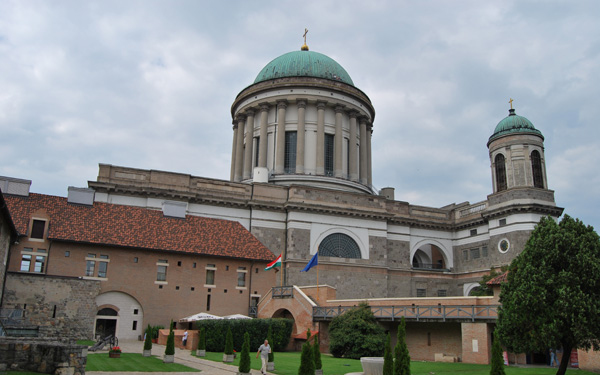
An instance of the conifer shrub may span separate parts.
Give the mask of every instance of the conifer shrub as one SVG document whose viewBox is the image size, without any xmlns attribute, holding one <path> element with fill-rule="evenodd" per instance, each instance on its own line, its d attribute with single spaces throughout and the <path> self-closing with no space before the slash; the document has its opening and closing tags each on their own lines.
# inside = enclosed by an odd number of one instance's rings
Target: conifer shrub
<svg viewBox="0 0 600 375">
<path fill-rule="evenodd" d="M 232 333 L 230 327 L 227 331 L 226 337 L 225 341 L 224 354 L 229 355 L 233 355 L 233 349 L 234 351 L 233 342 L 233 338 Z"/>
<path fill-rule="evenodd" d="M 250 338 L 248 333 L 246 332 L 244 335 L 244 342 L 242 346 L 242 351 L 241 351 L 239 367 L 238 368 L 240 373 L 250 373 L 250 356 L 249 352 L 250 348 Z"/>
<path fill-rule="evenodd" d="M 308 341 L 303 344 L 302 349 L 300 362 L 300 367 L 297 375 L 315 375 L 315 365 L 313 355 L 313 350 L 310 343 Z"/>
<path fill-rule="evenodd" d="M 149 324 L 146 330 L 145 329 L 145 334 L 144 345 L 143 350 L 151 350 L 152 348 L 152 337 L 153 331 L 152 333 L 152 328 Z"/>
<path fill-rule="evenodd" d="M 490 375 L 505 375 L 504 366 L 503 351 L 499 341 L 497 332 L 495 332 L 492 347 L 491 368 Z"/>
<path fill-rule="evenodd" d="M 174 355 L 175 351 L 174 338 L 174 334 L 172 321 L 171 320 L 170 328 L 169 337 L 168 335 L 165 351 L 165 355 Z"/>
<path fill-rule="evenodd" d="M 410 375 L 410 356 L 407 347 L 405 339 L 406 335 L 406 324 L 403 316 L 400 323 L 398 327 L 397 338 L 397 342 L 394 351 L 394 356 L 393 375 Z"/>
<path fill-rule="evenodd" d="M 316 334 L 314 339 L 313 350 L 313 354 L 315 365 L 315 369 L 318 370 L 322 369 L 322 365 L 319 340 L 318 334 Z"/>
<path fill-rule="evenodd" d="M 203 326 L 199 331 L 199 338 L 197 350 L 206 350 L 206 344 L 205 329 Z"/>
<path fill-rule="evenodd" d="M 387 335 L 387 340 L 384 353 L 383 375 L 393 375 L 393 358 L 391 346 L 391 338 L 389 332 Z"/>
<path fill-rule="evenodd" d="M 291 335 L 293 330 L 293 322 L 291 319 L 273 318 L 268 319 L 254 319 L 232 320 L 227 319 L 217 320 L 205 320 L 196 322 L 196 329 L 205 328 L 206 351 L 211 352 L 224 352 L 225 342 L 227 330 L 230 328 L 233 336 L 233 346 L 235 350 L 240 351 L 243 344 L 243 336 L 246 331 L 250 336 L 250 348 L 258 348 L 267 338 L 268 327 L 272 326 L 272 341 L 268 340 L 273 351 L 283 351 L 288 345 L 291 339 Z"/>
<path fill-rule="evenodd" d="M 269 325 L 267 337 L 268 342 L 272 349 L 268 355 L 268 362 L 274 362 L 274 347 L 275 345 L 273 341 L 272 329 L 272 325 L 270 323 Z"/>
</svg>

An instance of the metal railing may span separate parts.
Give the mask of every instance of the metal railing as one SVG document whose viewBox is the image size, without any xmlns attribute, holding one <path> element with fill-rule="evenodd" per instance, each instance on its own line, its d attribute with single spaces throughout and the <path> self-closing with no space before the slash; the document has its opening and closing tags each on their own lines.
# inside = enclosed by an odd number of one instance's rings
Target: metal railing
<svg viewBox="0 0 600 375">
<path fill-rule="evenodd" d="M 496 321 L 498 314 L 498 305 L 487 305 L 483 306 L 473 305 L 416 305 L 412 306 L 370 306 L 375 318 L 379 320 L 399 320 L 402 316 L 408 321 L 439 321 L 443 322 L 448 321 L 466 322 L 485 321 Z M 325 321 L 330 320 L 356 307 L 357 306 L 347 306 L 329 307 L 317 306 L 313 308 L 313 321 Z"/>
<path fill-rule="evenodd" d="M 22 309 L 8 309 L 4 308 L 0 310 L 0 336 L 33 337 L 37 336 L 40 328 L 37 326 L 25 325 L 25 311 Z"/>
<path fill-rule="evenodd" d="M 282 286 L 278 287 L 273 287 L 272 290 L 272 298 L 293 298 L 293 286 Z"/>
<path fill-rule="evenodd" d="M 253 317 L 251 318 L 256 318 L 258 313 L 258 307 L 256 306 L 250 306 L 249 309 L 248 316 Z"/>
<path fill-rule="evenodd" d="M 448 269 L 444 267 L 444 264 L 436 263 L 413 263 L 412 269 L 416 269 L 427 270 L 446 271 L 450 271 Z"/>
</svg>

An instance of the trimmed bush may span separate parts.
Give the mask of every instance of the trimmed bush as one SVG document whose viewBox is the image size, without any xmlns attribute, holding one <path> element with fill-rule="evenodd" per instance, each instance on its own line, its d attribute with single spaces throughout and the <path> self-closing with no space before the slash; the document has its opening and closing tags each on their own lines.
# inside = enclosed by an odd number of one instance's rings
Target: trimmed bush
<svg viewBox="0 0 600 375">
<path fill-rule="evenodd" d="M 315 367 L 313 355 L 313 351 L 311 345 L 308 341 L 303 344 L 302 349 L 300 362 L 301 362 L 299 370 L 298 375 L 315 375 Z"/>
<path fill-rule="evenodd" d="M 250 354 L 249 356 L 250 339 L 249 334 L 246 332 L 244 335 L 244 341 L 240 357 L 239 370 L 240 373 L 250 373 Z"/>
<path fill-rule="evenodd" d="M 143 350 L 151 350 L 152 348 L 152 328 L 149 324 L 147 328 L 145 331 L 145 337 Z"/>
<path fill-rule="evenodd" d="M 225 341 L 224 354 L 229 355 L 233 355 L 234 348 L 233 345 L 233 339 L 231 329 L 228 329 L 227 332 Z"/>
<path fill-rule="evenodd" d="M 268 362 L 274 362 L 274 347 L 272 331 L 272 327 L 273 326 L 269 325 L 267 337 L 268 342 L 272 349 L 268 355 Z"/>
<path fill-rule="evenodd" d="M 502 348 L 499 341 L 497 331 L 494 334 L 493 344 L 492 347 L 491 366 L 490 375 L 505 375 L 504 366 L 504 361 Z"/>
<path fill-rule="evenodd" d="M 270 324 L 272 327 L 272 337 L 273 341 L 269 340 L 272 351 L 283 351 L 287 346 L 290 341 L 293 328 L 293 320 L 285 319 L 275 318 L 277 319 L 265 319 L 221 320 L 206 320 L 196 322 L 196 329 L 205 328 L 206 346 L 206 350 L 210 352 L 224 352 L 226 334 L 228 329 L 231 329 L 233 336 L 233 346 L 235 350 L 240 351 L 243 344 L 243 336 L 246 331 L 250 336 L 250 348 L 256 349 L 268 338 L 264 335 L 267 331 Z"/>
<path fill-rule="evenodd" d="M 161 325 L 155 325 L 157 326 L 152 326 L 152 339 L 158 339 L 160 329 L 164 329 L 165 327 Z"/>
<path fill-rule="evenodd" d="M 410 358 L 409 354 L 405 340 L 406 334 L 406 326 L 405 321 L 403 316 L 398 327 L 397 338 L 397 343 L 394 350 L 394 358 L 393 375 L 410 375 Z"/>
<path fill-rule="evenodd" d="M 359 359 L 362 357 L 381 357 L 385 344 L 385 334 L 383 329 L 377 322 L 369 306 L 362 302 L 360 305 L 333 319 L 329 327 L 330 337 L 330 344 L 329 349 L 331 354 L 335 357 L 341 357 L 355 359 Z"/>
<path fill-rule="evenodd" d="M 313 354 L 315 365 L 315 369 L 318 370 L 322 369 L 322 363 L 321 359 L 320 346 L 318 334 L 316 334 L 314 339 L 313 350 Z"/>
<path fill-rule="evenodd" d="M 205 328 L 200 328 L 199 333 L 199 339 L 198 343 L 197 350 L 206 350 L 206 349 Z"/>
<path fill-rule="evenodd" d="M 383 375 L 393 375 L 393 359 L 391 347 L 391 338 L 389 332 L 387 335 L 387 340 L 385 348 L 384 357 L 383 371 Z"/>
<path fill-rule="evenodd" d="M 172 322 L 170 326 L 171 326 L 168 338 L 167 339 L 166 347 L 165 351 L 165 355 L 174 355 L 175 351 L 174 338 L 174 332 L 172 326 Z"/>
</svg>

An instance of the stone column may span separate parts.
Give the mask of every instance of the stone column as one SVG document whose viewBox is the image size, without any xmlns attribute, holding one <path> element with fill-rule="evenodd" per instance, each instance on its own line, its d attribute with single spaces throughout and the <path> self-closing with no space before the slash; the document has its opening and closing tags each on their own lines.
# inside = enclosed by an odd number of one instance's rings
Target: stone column
<svg viewBox="0 0 600 375">
<path fill-rule="evenodd" d="M 242 180 L 243 169 L 244 149 L 244 144 L 243 146 L 244 138 L 244 130 L 246 117 L 243 115 L 238 115 L 236 119 L 237 123 L 237 136 L 236 140 L 237 144 L 235 156 L 236 156 L 235 164 L 234 181 L 238 182 Z"/>
<path fill-rule="evenodd" d="M 344 109 L 344 106 L 338 104 L 335 108 L 335 122 L 334 155 L 334 177 L 343 178 L 343 134 L 342 125 Z"/>
<path fill-rule="evenodd" d="M 254 110 L 249 109 L 245 112 L 247 117 L 245 130 L 245 148 L 244 159 L 243 180 L 252 178 L 252 156 L 253 144 L 254 122 Z"/>
<path fill-rule="evenodd" d="M 317 121 L 317 132 L 316 153 L 317 151 L 316 160 L 316 175 L 324 175 L 324 155 L 325 151 L 324 144 L 324 115 L 327 102 L 323 101 L 317 101 L 317 108 L 318 112 Z"/>
<path fill-rule="evenodd" d="M 278 100 L 277 103 L 277 128 L 276 143 L 275 174 L 284 174 L 285 145 L 285 119 L 287 104 L 287 100 Z"/>
<path fill-rule="evenodd" d="M 348 178 L 353 181 L 358 181 L 358 177 L 357 152 L 356 144 L 357 132 L 357 123 L 356 119 L 358 114 L 356 111 L 352 111 L 349 113 L 350 117 L 350 122 L 349 151 L 348 149 L 349 157 L 349 174 Z"/>
<path fill-rule="evenodd" d="M 267 168 L 267 157 L 268 135 L 267 131 L 268 129 L 268 113 L 269 107 L 268 103 L 260 103 L 260 116 L 261 114 L 260 123 L 260 127 L 259 150 L 258 167 Z"/>
<path fill-rule="evenodd" d="M 360 156 L 359 154 L 360 160 L 360 164 L 359 177 L 360 183 L 366 185 L 368 181 L 367 176 L 368 173 L 367 168 L 368 159 L 367 158 L 367 128 L 366 123 L 367 119 L 365 117 L 361 117 L 360 120 Z"/>
<path fill-rule="evenodd" d="M 237 125 L 235 121 L 235 120 L 231 123 L 233 123 L 233 136 L 232 149 L 231 162 L 230 177 L 230 181 L 234 181 L 235 173 L 235 161 L 236 157 L 237 141 Z"/>
<path fill-rule="evenodd" d="M 297 99 L 298 115 L 297 135 L 296 156 L 296 173 L 300 174 L 304 174 L 304 166 L 305 144 L 305 111 L 307 103 L 306 99 Z"/>
<path fill-rule="evenodd" d="M 372 188 L 372 154 L 371 150 L 372 150 L 371 146 L 372 132 L 372 125 L 370 122 L 369 125 L 367 129 L 367 185 Z"/>
</svg>

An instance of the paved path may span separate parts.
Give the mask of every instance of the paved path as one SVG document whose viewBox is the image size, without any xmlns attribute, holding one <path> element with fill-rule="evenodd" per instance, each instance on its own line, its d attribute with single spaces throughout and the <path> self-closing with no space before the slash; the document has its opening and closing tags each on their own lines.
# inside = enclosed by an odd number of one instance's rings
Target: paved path
<svg viewBox="0 0 600 375">
<path fill-rule="evenodd" d="M 227 365 L 220 362 L 215 362 L 192 356 L 190 351 L 175 348 L 175 362 L 189 367 L 201 370 L 206 375 L 229 375 L 236 374 L 238 370 L 237 366 Z M 122 351 L 128 353 L 143 353 L 143 341 L 124 341 L 120 340 L 119 345 Z M 160 372 L 147 373 L 141 372 L 112 372 L 90 371 L 86 371 L 86 375 L 146 375 L 150 374 L 155 375 L 172 375 L 176 373 Z M 165 349 L 164 345 L 153 344 L 152 354 L 162 356 Z M 252 375 L 260 375 L 260 370 L 251 369 Z M 186 372 L 177 374 L 198 374 Z M 107 352 L 107 350 L 103 350 L 102 352 Z"/>
</svg>

